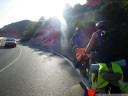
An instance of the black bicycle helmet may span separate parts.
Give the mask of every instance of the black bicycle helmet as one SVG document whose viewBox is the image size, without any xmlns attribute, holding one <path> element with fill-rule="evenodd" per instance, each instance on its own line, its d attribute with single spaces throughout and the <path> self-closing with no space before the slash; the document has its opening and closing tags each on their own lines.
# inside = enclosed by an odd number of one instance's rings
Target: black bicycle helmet
<svg viewBox="0 0 128 96">
<path fill-rule="evenodd" d="M 80 32 L 83 28 L 83 26 L 76 28 L 76 32 Z"/>
<path fill-rule="evenodd" d="M 105 30 L 105 25 L 104 21 L 100 21 L 96 23 L 96 27 L 103 30 L 104 28 Z"/>
</svg>

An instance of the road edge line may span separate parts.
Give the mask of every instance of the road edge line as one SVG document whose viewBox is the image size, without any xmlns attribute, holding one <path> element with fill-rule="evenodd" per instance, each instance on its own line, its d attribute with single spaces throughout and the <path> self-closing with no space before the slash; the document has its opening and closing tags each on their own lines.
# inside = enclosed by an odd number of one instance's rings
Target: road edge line
<svg viewBox="0 0 128 96">
<path fill-rule="evenodd" d="M 12 62 L 2 69 L 1 68 L 0 73 L 9 67 L 15 62 L 18 61 L 16 60 L 20 58 L 18 57 L 20 57 L 22 53 L 22 49 L 18 46 L 21 51 L 20 52 L 19 56 Z"/>
</svg>

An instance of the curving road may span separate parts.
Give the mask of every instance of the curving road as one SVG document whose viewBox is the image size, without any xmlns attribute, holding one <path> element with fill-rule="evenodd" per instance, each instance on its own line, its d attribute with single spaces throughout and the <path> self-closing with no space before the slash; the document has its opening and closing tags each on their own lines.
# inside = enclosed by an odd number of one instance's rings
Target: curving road
<svg viewBox="0 0 128 96">
<path fill-rule="evenodd" d="M 84 92 L 82 88 L 80 87 L 79 82 L 81 81 L 78 75 L 77 74 L 67 61 L 62 57 L 54 53 L 44 50 L 41 49 L 37 47 L 28 46 L 25 44 L 20 44 L 15 48 L 7 48 L 5 49 L 4 47 L 0 46 L 0 96 L 83 96 Z"/>
</svg>

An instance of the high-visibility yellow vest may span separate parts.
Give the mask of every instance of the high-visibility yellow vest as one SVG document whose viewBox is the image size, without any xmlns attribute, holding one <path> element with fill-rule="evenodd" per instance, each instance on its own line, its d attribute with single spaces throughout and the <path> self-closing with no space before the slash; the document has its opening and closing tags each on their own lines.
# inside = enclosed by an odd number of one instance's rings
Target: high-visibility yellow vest
<svg viewBox="0 0 128 96">
<path fill-rule="evenodd" d="M 108 71 L 108 69 L 105 63 L 98 63 L 99 65 L 99 69 L 98 71 L 97 69 L 98 73 L 94 72 L 96 73 L 92 73 L 92 89 L 96 90 L 96 92 L 100 90 L 102 88 L 103 88 L 109 84 L 109 82 L 104 80 L 101 76 L 101 71 L 104 70 Z M 97 76 L 96 77 L 96 75 L 97 75 Z M 94 79 L 95 79 L 95 80 L 94 81 Z M 96 81 L 96 79 L 97 79 L 97 80 Z"/>
<path fill-rule="evenodd" d="M 121 92 L 128 93 L 128 82 L 119 81 L 119 88 L 123 91 Z"/>
<path fill-rule="evenodd" d="M 119 79 L 119 84 L 118 85 L 122 92 L 127 93 L 128 93 L 128 81 L 126 82 L 123 81 L 124 76 L 123 73 L 122 69 L 121 68 L 117 62 L 112 62 L 112 66 L 113 72 L 116 72 L 121 73 L 122 77 L 120 81 Z"/>
<path fill-rule="evenodd" d="M 109 82 L 104 80 L 101 75 L 101 71 L 104 70 L 108 72 L 109 72 L 109 69 L 105 63 L 97 63 L 99 64 L 99 68 L 97 77 L 96 76 L 96 72 L 94 73 L 92 73 L 92 88 L 96 90 L 96 92 L 100 90 L 102 88 L 106 87 L 109 83 Z M 122 84 L 123 80 L 123 73 L 121 68 L 117 62 L 115 61 L 116 62 L 111 62 L 112 66 L 112 69 L 114 73 L 117 72 L 121 74 L 122 75 L 121 80 L 120 80 L 118 85 L 123 92 L 128 93 L 128 89 L 126 89 L 128 86 L 126 86 L 128 83 L 125 83 L 125 86 L 123 82 Z M 97 79 L 98 80 L 94 80 L 96 77 Z M 123 87 L 124 86 L 126 87 Z"/>
</svg>

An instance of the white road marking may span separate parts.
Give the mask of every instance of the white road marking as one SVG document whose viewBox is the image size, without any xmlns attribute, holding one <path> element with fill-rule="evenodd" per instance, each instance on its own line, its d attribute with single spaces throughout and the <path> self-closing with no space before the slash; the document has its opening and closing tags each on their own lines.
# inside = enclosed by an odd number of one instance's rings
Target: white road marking
<svg viewBox="0 0 128 96">
<path fill-rule="evenodd" d="M 20 50 L 20 53 L 18 57 L 12 62 L 8 65 L 2 69 L 1 68 L 0 73 L 6 69 L 13 64 L 15 64 L 13 63 L 17 61 L 18 58 L 19 60 L 20 55 L 21 57 L 22 52 L 21 48 L 18 46 Z"/>
</svg>

